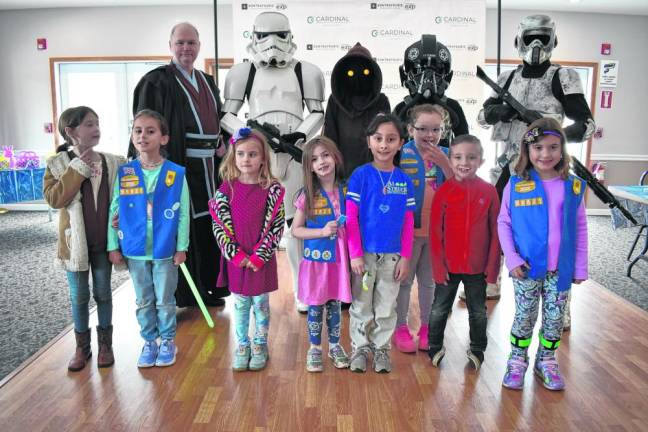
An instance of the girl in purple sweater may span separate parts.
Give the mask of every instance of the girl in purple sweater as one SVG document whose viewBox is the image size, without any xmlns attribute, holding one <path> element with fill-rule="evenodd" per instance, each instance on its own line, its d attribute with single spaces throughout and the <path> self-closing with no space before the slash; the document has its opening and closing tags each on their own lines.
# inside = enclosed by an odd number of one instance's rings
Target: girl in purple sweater
<svg viewBox="0 0 648 432">
<path fill-rule="evenodd" d="M 565 148 L 566 138 L 560 125 L 555 119 L 543 118 L 531 123 L 522 139 L 520 156 L 515 168 L 515 173 L 504 190 L 498 222 L 498 232 L 506 264 L 513 279 L 516 310 L 510 337 L 512 348 L 502 386 L 514 389 L 522 389 L 528 362 L 527 351 L 530 344 L 540 305 L 542 302 L 542 323 L 539 334 L 540 342 L 535 361 L 534 372 L 549 390 L 564 390 L 564 382 L 554 353 L 560 344 L 565 308 L 572 282 L 578 284 L 587 278 L 587 229 L 583 198 L 586 184 L 582 179 L 569 175 L 569 157 Z"/>
</svg>

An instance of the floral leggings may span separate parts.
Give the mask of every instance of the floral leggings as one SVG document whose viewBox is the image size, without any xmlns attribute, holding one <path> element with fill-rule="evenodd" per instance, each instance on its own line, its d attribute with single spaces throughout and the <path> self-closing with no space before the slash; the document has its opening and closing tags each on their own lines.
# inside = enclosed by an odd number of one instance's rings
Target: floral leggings
<svg viewBox="0 0 648 432">
<path fill-rule="evenodd" d="M 308 309 L 307 323 L 310 343 L 313 345 L 321 345 L 321 337 L 323 322 L 324 309 L 326 306 L 326 319 L 330 344 L 335 344 L 339 342 L 341 325 L 341 305 L 340 301 L 334 300 L 330 300 L 324 305 L 309 306 Z"/>
<path fill-rule="evenodd" d="M 267 340 L 270 318 L 269 293 L 253 296 L 249 296 L 233 294 L 234 300 L 234 323 L 237 343 L 240 345 L 250 346 L 250 340 L 248 335 L 251 309 L 252 309 L 255 317 L 255 334 L 253 340 L 254 345 L 263 345 L 267 344 Z"/>
<path fill-rule="evenodd" d="M 541 337 L 549 341 L 559 341 L 562 335 L 565 308 L 567 301 L 569 290 L 558 292 L 557 287 L 558 276 L 556 272 L 548 272 L 544 279 L 513 279 L 516 308 L 515 316 L 511 331 L 512 338 L 517 338 L 521 340 L 531 340 L 533 329 L 536 323 L 540 304 L 542 300 L 542 314 Z M 537 356 L 543 358 L 554 357 L 555 349 L 546 348 L 541 342 Z M 527 347 L 522 347 L 512 344 L 512 355 L 526 358 Z"/>
</svg>

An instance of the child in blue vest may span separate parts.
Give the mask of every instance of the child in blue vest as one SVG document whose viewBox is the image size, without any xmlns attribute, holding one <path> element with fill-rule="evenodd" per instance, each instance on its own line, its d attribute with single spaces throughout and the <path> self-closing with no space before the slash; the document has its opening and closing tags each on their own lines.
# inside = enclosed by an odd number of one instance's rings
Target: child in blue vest
<svg viewBox="0 0 648 432">
<path fill-rule="evenodd" d="M 268 339 L 270 316 L 269 293 L 278 290 L 277 266 L 275 252 L 283 233 L 285 214 L 283 201 L 285 190 L 271 174 L 269 147 L 262 133 L 248 128 L 240 128 L 230 140 L 230 146 L 220 167 L 220 176 L 223 181 L 214 198 L 209 201 L 209 208 L 213 221 L 213 232 L 225 262 L 221 263 L 217 286 L 228 286 L 234 298 L 233 325 L 235 329 L 237 346 L 234 351 L 232 367 L 234 371 L 259 370 L 265 368 L 269 356 Z M 255 319 L 255 335 L 251 341 L 248 333 L 251 310 Z"/>
<path fill-rule="evenodd" d="M 400 285 L 407 275 L 412 248 L 415 202 L 413 186 L 409 177 L 394 165 L 394 157 L 403 144 L 404 131 L 397 117 L 390 114 L 379 114 L 369 125 L 366 133 L 368 145 L 373 157 L 373 162 L 358 167 L 353 173 L 349 181 L 347 195 L 347 233 L 349 237 L 349 251 L 353 273 L 362 277 L 362 284 L 354 284 L 352 291 L 353 301 L 350 310 L 350 332 L 353 348 L 350 369 L 355 372 L 365 372 L 369 355 L 373 350 L 373 367 L 375 372 L 386 373 L 391 371 L 392 366 L 389 354 L 391 338 L 396 324 L 396 299 Z"/>
<path fill-rule="evenodd" d="M 345 214 L 345 192 L 342 181 L 344 167 L 341 154 L 334 142 L 326 137 L 320 136 L 312 139 L 305 145 L 302 160 L 304 179 L 304 188 L 295 203 L 297 209 L 291 231 L 296 238 L 304 239 L 304 252 L 299 274 L 298 299 L 309 307 L 307 319 L 310 347 L 307 353 L 306 368 L 309 372 L 321 372 L 323 368 L 321 340 L 323 317 L 325 313 L 328 328 L 329 348 L 328 355 L 336 368 L 347 368 L 349 364 L 348 356 L 339 342 L 341 326 L 341 301 L 351 303 L 351 296 L 347 246 L 347 238 L 344 226 Z"/>
<path fill-rule="evenodd" d="M 136 313 L 141 335 L 145 342 L 137 363 L 138 367 L 169 366 L 175 363 L 177 351 L 174 341 L 176 333 L 176 305 L 175 294 L 178 278 L 178 266 L 185 261 L 189 240 L 189 195 L 184 168 L 165 159 L 161 153 L 161 147 L 167 144 L 169 139 L 167 122 L 159 113 L 151 110 L 142 110 L 135 115 L 133 123 L 132 140 L 138 152 L 138 158 L 119 168 L 109 215 L 119 214 L 118 231 L 110 226 L 108 247 L 111 263 L 121 263 L 126 258 L 136 295 L 137 308 Z M 159 348 L 157 342 L 158 336 L 162 340 Z"/>
<path fill-rule="evenodd" d="M 586 185 L 582 179 L 569 174 L 569 156 L 565 149 L 566 137 L 560 125 L 555 119 L 543 118 L 532 123 L 523 136 L 515 172 L 503 192 L 501 209 L 498 219 L 498 232 L 507 267 L 513 279 L 516 308 L 510 339 L 512 345 L 502 386 L 514 389 L 522 389 L 528 364 L 527 350 L 530 344 L 540 305 L 542 303 L 542 323 L 539 334 L 540 343 L 535 360 L 534 371 L 545 387 L 551 390 L 563 390 L 565 385 L 554 353 L 560 344 L 566 302 L 572 283 L 578 284 L 587 278 L 587 228 L 583 197 Z"/>
<path fill-rule="evenodd" d="M 429 241 L 430 221 L 430 212 L 432 201 L 436 191 L 447 177 L 452 177 L 453 173 L 447 155 L 447 148 L 437 146 L 444 133 L 444 119 L 447 115 L 446 111 L 438 105 L 422 104 L 411 109 L 408 130 L 413 139 L 404 145 L 401 154 L 400 167 L 411 179 L 414 189 L 416 208 L 414 215 L 414 237 L 409 276 L 401 283 L 397 299 L 397 320 L 394 335 L 394 344 L 399 351 L 409 353 L 416 352 L 417 344 L 412 336 L 408 323 L 408 316 L 411 289 L 416 275 L 418 289 L 420 327 L 418 333 L 418 350 L 428 350 L 428 324 L 435 286 L 432 273 Z"/>
</svg>

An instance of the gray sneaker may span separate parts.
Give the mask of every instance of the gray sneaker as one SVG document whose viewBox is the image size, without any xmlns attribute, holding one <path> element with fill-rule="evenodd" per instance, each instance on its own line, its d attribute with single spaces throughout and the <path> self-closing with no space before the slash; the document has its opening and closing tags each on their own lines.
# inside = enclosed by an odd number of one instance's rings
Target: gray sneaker
<svg viewBox="0 0 648 432">
<path fill-rule="evenodd" d="M 355 350 L 352 355 L 350 360 L 350 364 L 349 369 L 353 372 L 363 373 L 366 372 L 368 358 L 370 350 L 368 347 L 362 347 Z"/>
<path fill-rule="evenodd" d="M 391 372 L 392 368 L 392 363 L 389 355 L 389 351 L 385 349 L 375 349 L 374 354 L 373 363 L 374 371 L 378 373 L 387 373 Z"/>
</svg>

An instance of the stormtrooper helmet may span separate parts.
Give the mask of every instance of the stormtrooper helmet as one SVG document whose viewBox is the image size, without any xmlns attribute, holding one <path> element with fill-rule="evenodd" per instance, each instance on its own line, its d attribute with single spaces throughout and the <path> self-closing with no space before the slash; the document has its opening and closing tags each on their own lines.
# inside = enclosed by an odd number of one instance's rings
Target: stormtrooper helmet
<svg viewBox="0 0 648 432">
<path fill-rule="evenodd" d="M 524 18 L 518 26 L 518 33 L 515 39 L 515 46 L 518 50 L 519 57 L 527 63 L 531 65 L 541 64 L 550 59 L 553 48 L 557 45 L 557 40 L 555 32 L 555 23 L 549 16 L 543 15 L 532 15 Z"/>
<path fill-rule="evenodd" d="M 289 64 L 296 49 L 296 45 L 292 41 L 292 35 L 288 19 L 285 15 L 277 12 L 262 12 L 255 19 L 253 30 L 252 41 L 247 48 L 248 52 L 252 55 L 254 64 L 258 67 L 284 67 Z"/>
<path fill-rule="evenodd" d="M 435 35 L 422 35 L 421 40 L 414 43 L 407 48 L 404 54 L 404 63 L 400 67 L 400 72 L 401 84 L 407 88 L 411 96 L 420 93 L 426 98 L 430 97 L 434 94 L 442 97 L 452 78 L 453 73 L 451 69 L 451 54 L 447 47 L 443 44 L 438 42 Z"/>
</svg>

